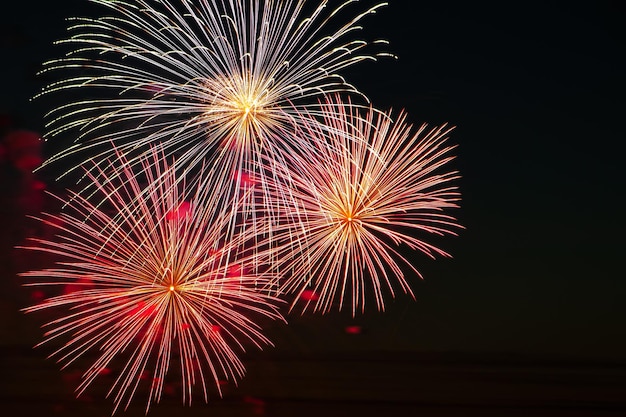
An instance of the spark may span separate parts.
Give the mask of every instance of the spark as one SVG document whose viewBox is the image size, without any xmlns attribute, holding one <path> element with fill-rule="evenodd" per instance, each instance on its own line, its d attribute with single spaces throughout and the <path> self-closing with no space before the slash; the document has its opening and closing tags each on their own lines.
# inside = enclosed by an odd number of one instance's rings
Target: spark
<svg viewBox="0 0 626 417">
<path fill-rule="evenodd" d="M 262 316 L 280 320 L 276 298 L 256 290 L 268 283 L 270 276 L 253 273 L 258 269 L 243 267 L 255 261 L 242 250 L 243 238 L 224 239 L 224 227 L 229 221 L 227 213 L 215 209 L 219 195 L 200 186 L 184 192 L 188 185 L 177 180 L 162 154 L 153 148 L 151 156 L 141 160 L 145 182 L 128 168 L 123 175 L 110 180 L 96 175 L 91 177 L 104 200 L 100 208 L 76 193 L 63 213 L 43 215 L 42 220 L 59 232 L 56 239 L 33 239 L 25 248 L 61 257 L 56 267 L 21 274 L 29 279 L 29 286 L 62 288 L 71 283 L 73 290 L 50 298 L 24 310 L 63 314 L 44 325 L 48 329 L 42 344 L 60 340 L 65 343 L 52 354 L 65 368 L 83 357 L 98 356 L 84 373 L 76 393 L 82 394 L 104 368 L 117 371 L 117 375 L 108 395 L 114 397 L 115 411 L 121 406 L 128 407 L 136 392 L 149 386 L 146 412 L 154 401 L 158 402 L 178 363 L 184 403 L 191 403 L 194 387 L 200 386 L 205 402 L 208 398 L 210 379 L 221 396 L 219 380 L 239 380 L 246 372 L 238 354 L 248 343 L 258 347 L 271 343 L 263 334 L 255 319 Z M 128 167 L 125 157 L 117 155 L 122 166 Z M 229 272 L 234 265 L 240 273 L 233 277 Z M 180 202 L 183 195 L 190 197 L 189 202 Z"/>
</svg>

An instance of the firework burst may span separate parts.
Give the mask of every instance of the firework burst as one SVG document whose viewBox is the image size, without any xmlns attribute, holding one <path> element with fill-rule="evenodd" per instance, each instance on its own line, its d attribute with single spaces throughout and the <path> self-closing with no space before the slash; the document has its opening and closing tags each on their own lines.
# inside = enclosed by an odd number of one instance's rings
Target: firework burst
<svg viewBox="0 0 626 417">
<path fill-rule="evenodd" d="M 44 216 L 43 221 L 58 230 L 56 241 L 34 239 L 26 248 L 58 256 L 61 260 L 55 268 L 24 273 L 31 281 L 29 285 L 73 288 L 25 310 L 61 313 L 59 318 L 49 322 L 43 343 L 64 342 L 53 354 L 65 367 L 83 357 L 94 358 L 77 390 L 79 396 L 105 368 L 117 370 L 117 376 L 108 394 L 114 396 L 115 408 L 128 406 L 137 391 L 149 387 L 147 408 L 161 397 L 165 381 L 171 378 L 172 369 L 179 368 L 183 402 L 191 403 L 193 388 L 199 386 L 207 402 L 209 389 L 207 381 L 214 380 L 219 392 L 221 379 L 237 380 L 244 375 L 244 367 L 237 354 L 248 342 L 258 347 L 270 343 L 254 320 L 259 317 L 280 318 L 274 298 L 256 291 L 257 287 L 265 286 L 270 278 L 252 273 L 254 260 L 243 254 L 242 238 L 225 240 L 223 229 L 230 220 L 226 213 L 213 211 L 219 197 L 202 187 L 195 187 L 192 192 L 182 193 L 185 183 L 178 181 L 162 155 L 153 149 L 150 157 L 142 160 L 145 183 L 129 169 L 113 181 L 99 181 L 97 176 L 91 177 L 105 199 L 98 207 L 79 195 L 74 195 L 65 213 Z"/>
<path fill-rule="evenodd" d="M 166 156 L 176 155 L 177 169 L 196 167 L 208 157 L 213 160 L 218 179 L 211 181 L 232 191 L 241 187 L 242 176 L 255 176 L 261 183 L 267 172 L 258 170 L 258 162 L 264 154 L 277 165 L 284 164 L 285 150 L 298 144 L 284 141 L 301 122 L 302 115 L 315 111 L 310 98 L 337 91 L 359 92 L 338 75 L 338 71 L 355 63 L 376 57 L 360 54 L 365 42 L 352 39 L 352 34 L 364 16 L 377 10 L 382 4 L 371 7 L 340 25 L 334 24 L 337 17 L 346 13 L 353 1 L 344 1 L 335 9 L 328 11 L 328 0 L 319 1 L 309 14 L 304 0 L 220 0 L 216 1 L 162 0 L 91 0 L 110 9 L 113 16 L 96 19 L 75 19 L 69 31 L 75 35 L 60 43 L 69 44 L 72 49 L 65 58 L 46 63 L 44 71 L 79 71 L 78 75 L 47 85 L 42 94 L 80 92 L 82 96 L 93 94 L 91 99 L 80 99 L 55 109 L 48 116 L 50 137 L 69 131 L 79 132 L 78 143 L 50 159 L 48 163 L 78 152 L 87 151 L 91 159 L 100 160 L 114 152 L 107 146 L 110 141 L 132 160 L 145 152 L 148 144 L 161 143 Z"/>
<path fill-rule="evenodd" d="M 384 309 L 384 291 L 394 294 L 394 287 L 413 295 L 401 265 L 407 266 L 419 275 L 417 270 L 402 253 L 401 246 L 420 251 L 431 257 L 450 255 L 423 239 L 429 235 L 455 234 L 460 225 L 445 210 L 457 207 L 460 196 L 453 182 L 459 177 L 455 171 L 447 171 L 452 147 L 444 144 L 451 129 L 445 126 L 429 129 L 425 125 L 413 133 L 402 112 L 395 123 L 390 115 L 370 109 L 365 117 L 360 116 L 360 110 L 337 99 L 322 107 L 325 130 L 312 123 L 307 133 L 315 150 L 301 159 L 293 159 L 289 168 L 293 181 L 293 196 L 298 205 L 285 210 L 284 221 L 275 223 L 277 243 L 272 255 L 277 267 L 290 273 L 283 286 L 284 291 L 297 294 L 306 302 L 304 309 L 312 305 L 316 311 L 328 312 L 337 303 L 341 310 L 348 299 L 353 314 L 366 306 L 366 294 L 373 292 L 378 310 Z M 299 222 L 290 221 L 293 216 L 298 216 Z M 314 295 L 302 297 L 305 291 Z"/>
</svg>

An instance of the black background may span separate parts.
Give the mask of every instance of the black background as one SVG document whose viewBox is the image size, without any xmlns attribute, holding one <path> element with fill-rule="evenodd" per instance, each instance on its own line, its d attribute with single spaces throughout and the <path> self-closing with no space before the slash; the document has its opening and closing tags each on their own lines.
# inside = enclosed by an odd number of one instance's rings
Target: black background
<svg viewBox="0 0 626 417">
<path fill-rule="evenodd" d="M 461 172 L 462 209 L 457 213 L 466 230 L 442 244 L 455 258 L 433 261 L 417 255 L 414 261 L 426 278 L 415 282 L 416 301 L 402 295 L 389 302 L 388 312 L 352 317 L 348 314 L 289 316 L 290 326 L 270 325 L 267 331 L 277 347 L 249 355 L 249 378 L 208 407 L 197 402 L 186 414 L 239 415 L 379 414 L 476 415 L 621 415 L 626 409 L 623 399 L 626 362 L 626 296 L 623 144 L 626 83 L 625 7 L 618 1 L 583 2 L 429 2 L 392 0 L 390 5 L 364 20 L 363 38 L 390 40 L 387 49 L 399 58 L 360 64 L 342 73 L 380 108 L 406 109 L 413 124 L 449 122 L 457 127 L 450 140 L 458 145 L 455 165 Z M 0 329 L 0 344 L 4 352 L 2 401 L 27 416 L 37 413 L 109 415 L 112 407 L 94 394 L 94 400 L 75 400 L 53 361 L 45 361 L 46 348 L 30 349 L 41 336 L 35 321 L 17 311 L 30 302 L 13 273 L 18 268 L 12 246 L 18 243 L 20 218 L 13 217 L 6 200 L 3 221 L 13 233 L 4 239 L 2 309 L 4 319 Z M 52 41 L 63 38 L 66 16 L 97 15 L 99 9 L 79 0 L 59 0 L 52 2 L 14 2 L 2 5 L 1 26 L 0 111 L 12 117 L 14 126 L 42 132 L 45 103 L 28 101 L 44 84 L 35 74 L 45 60 L 57 57 Z M 153 412 L 179 412 L 174 399 Z M 343 331 L 346 325 L 361 326 L 358 336 Z M 142 415 L 141 402 L 129 414 Z M 376 3 L 364 0 L 355 10 Z"/>
</svg>

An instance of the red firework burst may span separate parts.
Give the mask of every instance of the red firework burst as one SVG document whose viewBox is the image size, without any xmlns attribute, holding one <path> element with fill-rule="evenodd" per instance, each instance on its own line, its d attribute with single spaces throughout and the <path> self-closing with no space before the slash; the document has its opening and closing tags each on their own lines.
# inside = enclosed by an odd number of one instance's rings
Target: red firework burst
<svg viewBox="0 0 626 417">
<path fill-rule="evenodd" d="M 174 363 L 180 368 L 183 403 L 190 403 L 194 386 L 200 385 L 205 401 L 209 399 L 207 381 L 212 379 L 219 392 L 221 379 L 237 380 L 244 375 L 244 367 L 237 354 L 247 342 L 259 347 L 269 343 L 254 319 L 260 317 L 279 318 L 275 298 L 255 290 L 271 281 L 269 276 L 255 273 L 259 268 L 245 266 L 255 263 L 255 259 L 243 254 L 243 238 L 224 240 L 224 228 L 230 221 L 230 213 L 214 212 L 214 207 L 222 207 L 219 195 L 204 186 L 186 190 L 184 182 L 178 181 L 162 155 L 154 150 L 142 162 L 144 182 L 128 168 L 115 179 L 91 176 L 103 199 L 97 206 L 79 195 L 73 195 L 64 213 L 44 215 L 42 220 L 59 232 L 54 240 L 34 239 L 24 248 L 48 253 L 60 257 L 57 267 L 21 274 L 31 279 L 31 286 L 59 286 L 64 292 L 24 310 L 31 312 L 43 310 L 61 315 L 45 325 L 47 329 L 43 343 L 61 340 L 63 345 L 51 355 L 66 367 L 80 357 L 96 355 L 77 390 L 79 396 L 105 369 L 118 371 L 108 395 L 114 395 L 115 411 L 123 404 L 126 408 L 144 380 L 149 384 L 148 410 L 152 401 L 159 401 Z M 128 161 L 118 155 L 120 165 L 128 167 Z"/>
</svg>

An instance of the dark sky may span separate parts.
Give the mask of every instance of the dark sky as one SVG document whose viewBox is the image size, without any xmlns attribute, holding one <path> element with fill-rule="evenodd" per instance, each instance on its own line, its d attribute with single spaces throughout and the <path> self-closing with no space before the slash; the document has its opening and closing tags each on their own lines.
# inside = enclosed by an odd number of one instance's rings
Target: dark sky
<svg viewBox="0 0 626 417">
<path fill-rule="evenodd" d="M 427 279 L 415 283 L 417 301 L 399 296 L 386 314 L 370 313 L 354 320 L 346 316 L 290 318 L 293 324 L 286 336 L 274 335 L 279 353 L 306 344 L 308 349 L 323 351 L 362 349 L 425 351 L 511 352 L 571 357 L 626 360 L 626 275 L 623 268 L 625 245 L 623 145 L 626 87 L 625 78 L 624 7 L 619 1 L 579 2 L 525 1 L 511 7 L 508 2 L 430 2 L 393 0 L 376 15 L 364 19 L 365 36 L 390 40 L 389 48 L 399 59 L 362 64 L 345 71 L 346 78 L 359 87 L 378 108 L 406 109 L 413 124 L 449 122 L 457 127 L 450 140 L 458 144 L 456 167 L 461 171 L 462 209 L 457 213 L 466 229 L 459 238 L 448 238 L 441 243 L 455 259 L 433 261 L 417 256 L 414 261 Z M 17 126 L 42 131 L 45 105 L 27 101 L 44 83 L 34 75 L 43 61 L 57 56 L 51 42 L 63 37 L 64 17 L 93 13 L 95 9 L 78 0 L 3 2 L 1 16 L 0 110 L 13 116 Z M 356 322 L 366 330 L 358 344 L 343 340 L 334 327 Z"/>
</svg>

